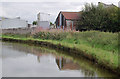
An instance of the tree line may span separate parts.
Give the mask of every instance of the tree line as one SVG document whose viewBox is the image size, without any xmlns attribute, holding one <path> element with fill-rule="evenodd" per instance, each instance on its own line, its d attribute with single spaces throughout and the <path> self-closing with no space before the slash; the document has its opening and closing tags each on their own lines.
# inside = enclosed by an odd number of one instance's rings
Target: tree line
<svg viewBox="0 0 120 79">
<path fill-rule="evenodd" d="M 119 32 L 120 30 L 120 8 L 119 8 L 116 6 L 106 7 L 101 4 L 100 6 L 100 4 L 98 5 L 97 6 L 91 3 L 92 4 L 85 4 L 85 8 L 83 9 L 81 14 L 80 15 L 79 20 L 75 23 L 77 23 L 77 30 L 81 30 L 79 31 L 86 30 L 98 30 L 103 31 L 107 32 L 105 31 L 114 32 Z"/>
</svg>

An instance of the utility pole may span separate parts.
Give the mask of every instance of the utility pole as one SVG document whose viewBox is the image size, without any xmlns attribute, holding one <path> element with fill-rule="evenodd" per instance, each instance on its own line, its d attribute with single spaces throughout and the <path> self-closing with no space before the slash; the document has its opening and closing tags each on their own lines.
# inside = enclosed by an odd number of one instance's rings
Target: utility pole
<svg viewBox="0 0 120 79">
<path fill-rule="evenodd" d="M 74 25 L 72 20 L 72 22 L 72 29 L 73 31 L 73 27 Z"/>
<path fill-rule="evenodd" d="M 120 0 L 118 3 L 118 7 L 120 8 Z"/>
</svg>

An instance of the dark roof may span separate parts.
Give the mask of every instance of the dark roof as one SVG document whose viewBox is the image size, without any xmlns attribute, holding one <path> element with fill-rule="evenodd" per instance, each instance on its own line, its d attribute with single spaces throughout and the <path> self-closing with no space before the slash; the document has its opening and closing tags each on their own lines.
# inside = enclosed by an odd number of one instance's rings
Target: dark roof
<svg viewBox="0 0 120 79">
<path fill-rule="evenodd" d="M 116 7 L 116 5 L 112 4 L 107 4 L 100 2 L 97 3 L 100 4 L 101 4 L 105 6 L 106 7 Z"/>
<path fill-rule="evenodd" d="M 61 12 L 64 16 L 66 19 L 75 20 L 73 19 L 78 19 L 80 14 L 80 12 Z"/>
</svg>

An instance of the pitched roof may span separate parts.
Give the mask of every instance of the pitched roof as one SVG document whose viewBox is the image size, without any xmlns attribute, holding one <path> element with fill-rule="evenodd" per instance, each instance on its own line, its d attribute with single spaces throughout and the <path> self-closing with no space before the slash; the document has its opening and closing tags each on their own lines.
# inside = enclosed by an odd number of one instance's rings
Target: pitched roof
<svg viewBox="0 0 120 79">
<path fill-rule="evenodd" d="M 98 2 L 98 5 L 101 4 L 105 7 L 107 8 L 110 7 L 116 7 L 116 5 L 112 4 L 107 4 L 100 2 Z"/>
<path fill-rule="evenodd" d="M 80 12 L 61 12 L 64 16 L 66 19 L 72 19 L 70 20 L 78 19 L 80 14 Z"/>
</svg>

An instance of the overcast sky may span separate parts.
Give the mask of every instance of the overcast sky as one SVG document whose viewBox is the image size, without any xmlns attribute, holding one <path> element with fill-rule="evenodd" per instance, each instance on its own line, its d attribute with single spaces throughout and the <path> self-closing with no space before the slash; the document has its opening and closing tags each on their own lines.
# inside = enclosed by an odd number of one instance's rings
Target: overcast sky
<svg viewBox="0 0 120 79">
<path fill-rule="evenodd" d="M 119 0 L 1 0 L 0 7 L 0 16 L 2 16 L 12 18 L 19 17 L 17 16 L 21 17 L 21 19 L 29 20 L 27 21 L 30 23 L 35 20 L 37 20 L 37 15 L 39 12 L 48 13 L 50 14 L 50 21 L 54 23 L 55 20 L 57 16 L 60 11 L 81 11 L 84 6 L 85 3 L 91 3 L 91 2 L 97 5 L 98 2 L 103 2 L 107 4 L 112 4 L 112 3 L 117 6 L 118 6 L 118 4 Z"/>
</svg>

